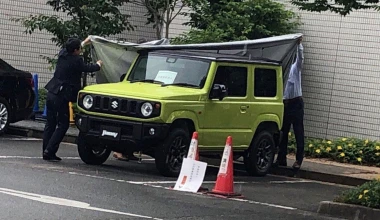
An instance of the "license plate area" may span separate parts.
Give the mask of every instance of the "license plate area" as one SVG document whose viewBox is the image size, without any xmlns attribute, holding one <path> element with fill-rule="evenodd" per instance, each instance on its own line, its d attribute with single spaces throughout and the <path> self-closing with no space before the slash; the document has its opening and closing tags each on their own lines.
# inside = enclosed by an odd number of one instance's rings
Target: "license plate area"
<svg viewBox="0 0 380 220">
<path fill-rule="evenodd" d="M 100 137 L 103 139 L 111 140 L 115 141 L 119 141 L 120 140 L 121 132 L 121 128 L 117 127 L 109 126 L 101 126 L 100 129 Z"/>
</svg>

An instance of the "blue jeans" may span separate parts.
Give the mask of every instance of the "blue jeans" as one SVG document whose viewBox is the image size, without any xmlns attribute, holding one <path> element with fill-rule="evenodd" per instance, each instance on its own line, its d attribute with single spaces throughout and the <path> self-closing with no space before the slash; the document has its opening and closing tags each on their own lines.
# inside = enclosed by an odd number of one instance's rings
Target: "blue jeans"
<svg viewBox="0 0 380 220">
<path fill-rule="evenodd" d="M 293 125 L 293 129 L 295 134 L 297 148 L 296 157 L 297 162 L 301 165 L 303 161 L 304 155 L 304 147 L 305 143 L 304 132 L 304 103 L 302 98 L 298 97 L 289 101 L 284 101 L 284 115 L 282 131 L 283 133 L 283 138 L 280 144 L 279 148 L 278 161 L 286 161 L 286 157 L 288 148 L 288 134 L 290 130 L 291 125 Z"/>
</svg>

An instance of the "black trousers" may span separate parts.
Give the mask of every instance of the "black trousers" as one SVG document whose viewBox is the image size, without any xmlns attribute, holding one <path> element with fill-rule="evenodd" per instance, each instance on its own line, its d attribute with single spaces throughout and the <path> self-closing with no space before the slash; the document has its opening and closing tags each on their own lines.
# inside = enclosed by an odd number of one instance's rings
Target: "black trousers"
<svg viewBox="0 0 380 220">
<path fill-rule="evenodd" d="M 300 165 L 302 163 L 304 156 L 304 147 L 305 143 L 304 132 L 304 104 L 303 99 L 300 97 L 288 101 L 284 101 L 284 115 L 282 131 L 283 133 L 283 138 L 280 144 L 279 148 L 278 161 L 286 161 L 287 150 L 288 146 L 288 134 L 290 130 L 291 125 L 293 125 L 293 129 L 295 134 L 297 149 L 296 155 L 296 159 Z"/>
<path fill-rule="evenodd" d="M 62 141 L 69 127 L 70 120 L 69 117 L 69 102 L 61 97 L 52 93 L 48 92 L 47 97 L 46 103 L 47 111 L 47 119 L 46 124 L 44 129 L 43 142 L 43 152 L 51 156 L 55 155 L 58 151 L 59 145 Z"/>
</svg>

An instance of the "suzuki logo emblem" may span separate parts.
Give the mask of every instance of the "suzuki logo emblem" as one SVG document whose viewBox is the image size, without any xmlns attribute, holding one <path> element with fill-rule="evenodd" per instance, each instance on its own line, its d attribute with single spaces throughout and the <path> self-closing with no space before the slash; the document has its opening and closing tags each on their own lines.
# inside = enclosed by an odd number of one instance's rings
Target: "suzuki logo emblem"
<svg viewBox="0 0 380 220">
<path fill-rule="evenodd" d="M 111 107 L 112 105 L 113 110 L 114 109 L 118 108 L 118 102 L 117 101 L 113 101 Z"/>
</svg>

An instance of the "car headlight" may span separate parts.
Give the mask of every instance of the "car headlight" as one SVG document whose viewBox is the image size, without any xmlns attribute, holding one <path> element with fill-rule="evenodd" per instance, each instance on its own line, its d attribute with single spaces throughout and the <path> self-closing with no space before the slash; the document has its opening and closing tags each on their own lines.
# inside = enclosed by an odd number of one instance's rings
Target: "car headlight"
<svg viewBox="0 0 380 220">
<path fill-rule="evenodd" d="M 153 111 L 153 107 L 151 103 L 145 102 L 141 107 L 141 112 L 144 117 L 147 117 L 151 115 Z"/>
<path fill-rule="evenodd" d="M 83 99 L 83 105 L 86 109 L 90 109 L 93 105 L 93 97 L 90 95 L 86 95 Z"/>
</svg>

